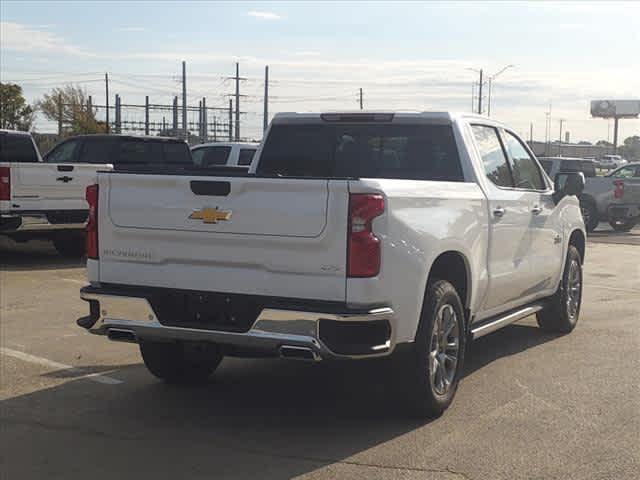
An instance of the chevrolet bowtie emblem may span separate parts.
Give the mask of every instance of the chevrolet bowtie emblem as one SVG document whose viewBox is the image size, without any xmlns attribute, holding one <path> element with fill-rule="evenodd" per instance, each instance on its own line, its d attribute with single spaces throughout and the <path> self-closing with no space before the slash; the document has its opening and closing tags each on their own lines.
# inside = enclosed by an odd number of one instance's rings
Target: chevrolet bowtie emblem
<svg viewBox="0 0 640 480">
<path fill-rule="evenodd" d="M 216 207 L 215 209 L 211 208 L 204 208 L 201 210 L 197 210 L 192 213 L 189 217 L 189 219 L 194 219 L 201 220 L 205 223 L 210 224 L 215 224 L 221 221 L 227 221 L 231 218 L 232 212 L 220 210 Z"/>
</svg>

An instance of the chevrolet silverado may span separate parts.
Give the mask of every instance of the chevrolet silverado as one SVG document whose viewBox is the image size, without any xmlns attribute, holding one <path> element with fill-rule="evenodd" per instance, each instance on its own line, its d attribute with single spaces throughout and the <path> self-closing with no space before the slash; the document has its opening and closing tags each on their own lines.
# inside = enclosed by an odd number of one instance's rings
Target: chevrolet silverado
<svg viewBox="0 0 640 480">
<path fill-rule="evenodd" d="M 451 404 L 460 379 L 468 342 L 535 313 L 541 329 L 566 333 L 574 329 L 580 313 L 585 230 L 577 197 L 584 185 L 584 175 L 574 172 L 561 173 L 551 182 L 525 143 L 511 130 L 497 121 L 478 116 L 443 113 L 367 113 L 281 114 L 274 117 L 249 173 L 139 170 L 98 173 L 98 182 L 85 192 L 90 208 L 87 230 L 88 284 L 80 294 L 89 304 L 89 315 L 78 319 L 78 325 L 112 340 L 138 343 L 147 369 L 158 378 L 176 383 L 205 381 L 225 356 L 276 356 L 313 361 L 366 359 L 393 355 L 402 365 L 403 396 L 417 415 L 438 415 Z"/>
</svg>

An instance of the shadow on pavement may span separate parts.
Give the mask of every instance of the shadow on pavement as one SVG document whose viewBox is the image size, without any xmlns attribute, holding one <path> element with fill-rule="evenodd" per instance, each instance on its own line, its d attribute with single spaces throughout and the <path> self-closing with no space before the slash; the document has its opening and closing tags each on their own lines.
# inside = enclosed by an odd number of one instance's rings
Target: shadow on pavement
<svg viewBox="0 0 640 480">
<path fill-rule="evenodd" d="M 83 267 L 85 263 L 84 259 L 71 259 L 63 257 L 58 253 L 49 241 L 37 240 L 20 243 L 16 243 L 8 239 L 0 237 L 0 270 L 9 271 L 25 271 L 47 269 L 59 269 Z"/>
<path fill-rule="evenodd" d="M 372 448 L 379 447 L 386 451 L 386 443 L 421 428 L 435 429 L 428 435 L 439 436 L 438 429 L 465 428 L 464 418 L 423 421 L 407 418 L 401 396 L 393 387 L 391 361 L 313 364 L 270 360 L 225 359 L 211 381 L 204 386 L 187 388 L 166 385 L 152 378 L 140 364 L 119 367 L 99 365 L 79 367 L 91 372 L 107 371 L 125 383 L 114 386 L 97 384 L 86 380 L 71 380 L 61 385 L 0 401 L 0 420 L 4 426 L 6 463 L 2 468 L 10 478 L 37 478 L 59 476 L 63 478 L 209 478 L 291 478 L 354 456 L 369 456 Z M 472 344 L 465 373 L 466 377 L 499 358 L 519 353 L 555 338 L 534 327 L 515 324 Z M 394 462 L 404 465 L 405 456 L 401 452 Z M 46 374 L 55 377 L 65 377 L 63 371 Z M 415 445 L 419 449 L 428 449 L 430 445 Z"/>
</svg>

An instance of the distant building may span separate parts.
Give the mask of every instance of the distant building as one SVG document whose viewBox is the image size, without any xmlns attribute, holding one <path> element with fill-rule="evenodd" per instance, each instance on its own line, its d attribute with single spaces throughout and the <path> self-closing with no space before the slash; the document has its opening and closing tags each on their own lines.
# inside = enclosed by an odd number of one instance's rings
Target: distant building
<svg viewBox="0 0 640 480">
<path fill-rule="evenodd" d="M 603 155 L 612 153 L 612 147 L 569 143 L 561 143 L 555 142 L 549 143 L 538 141 L 527 142 L 535 155 L 540 157 L 549 156 L 560 156 L 580 158 L 591 158 L 600 159 Z"/>
</svg>

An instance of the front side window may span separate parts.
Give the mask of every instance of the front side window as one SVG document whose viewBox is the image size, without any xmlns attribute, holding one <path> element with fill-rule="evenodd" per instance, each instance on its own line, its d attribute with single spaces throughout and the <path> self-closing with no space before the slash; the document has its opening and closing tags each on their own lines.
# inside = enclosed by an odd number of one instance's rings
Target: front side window
<svg viewBox="0 0 640 480">
<path fill-rule="evenodd" d="M 241 149 L 239 154 L 238 165 L 245 166 L 251 165 L 253 158 L 254 155 L 256 151 L 255 149 L 248 149 L 242 148 L 244 149 Z"/>
<path fill-rule="evenodd" d="M 546 186 L 540 171 L 535 160 L 528 152 L 519 139 L 509 132 L 504 132 L 505 146 L 509 154 L 512 165 L 513 175 L 516 188 L 544 190 Z"/>
<path fill-rule="evenodd" d="M 46 160 L 49 163 L 71 163 L 75 162 L 77 157 L 76 152 L 79 146 L 80 142 L 79 140 L 70 140 L 61 144 L 56 147 L 47 155 Z"/>
<path fill-rule="evenodd" d="M 107 138 L 93 138 L 89 137 L 84 139 L 82 150 L 80 157 L 80 162 L 84 163 L 101 164 L 108 164 L 112 162 L 111 156 L 113 152 L 111 152 L 114 142 L 114 140 Z"/>
<path fill-rule="evenodd" d="M 479 125 L 472 125 L 473 132 L 483 163 L 485 172 L 488 178 L 496 185 L 502 187 L 513 187 L 513 182 L 510 169 L 496 129 L 492 127 Z"/>
</svg>

